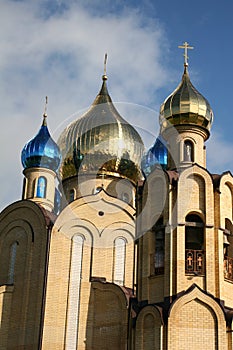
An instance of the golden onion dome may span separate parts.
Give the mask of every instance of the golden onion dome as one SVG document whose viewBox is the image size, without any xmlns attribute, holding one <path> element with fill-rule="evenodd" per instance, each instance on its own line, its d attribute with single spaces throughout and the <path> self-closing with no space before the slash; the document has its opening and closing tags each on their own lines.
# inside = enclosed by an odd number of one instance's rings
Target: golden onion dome
<svg viewBox="0 0 233 350">
<path fill-rule="evenodd" d="M 143 141 L 137 131 L 127 122 L 121 117 L 113 104 L 107 89 L 107 77 L 105 73 L 102 77 L 103 81 L 101 89 L 88 111 L 80 118 L 70 124 L 62 133 L 58 142 L 62 155 L 61 176 L 63 180 L 81 174 L 101 174 L 125 177 L 135 182 L 141 177 L 140 165 L 142 156 L 144 149 Z"/>
<path fill-rule="evenodd" d="M 209 136 L 209 132 L 213 121 L 213 112 L 211 108 L 209 103 L 205 97 L 197 91 L 195 87 L 191 83 L 188 71 L 188 65 L 186 62 L 184 66 L 184 71 L 181 82 L 171 95 L 167 98 L 161 106 L 160 111 L 160 124 L 162 133 L 166 128 L 172 125 L 176 126 L 181 125 L 193 125 L 198 126 L 206 130 L 207 137 Z"/>
</svg>

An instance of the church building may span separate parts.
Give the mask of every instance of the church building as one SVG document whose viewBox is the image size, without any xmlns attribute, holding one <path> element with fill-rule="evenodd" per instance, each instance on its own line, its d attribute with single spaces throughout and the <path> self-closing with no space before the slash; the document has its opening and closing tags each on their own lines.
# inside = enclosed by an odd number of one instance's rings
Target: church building
<svg viewBox="0 0 233 350">
<path fill-rule="evenodd" d="M 211 174 L 206 167 L 206 142 L 210 136 L 213 119 L 213 112 L 208 101 L 192 84 L 189 77 L 187 51 L 191 48 L 186 41 L 182 47 L 184 51 L 184 71 L 179 85 L 161 105 L 159 118 L 160 132 L 152 147 L 146 151 L 140 135 L 119 113 L 113 103 L 107 88 L 106 62 L 100 91 L 86 113 L 66 127 L 56 143 L 51 137 L 48 129 L 46 108 L 38 134 L 23 147 L 21 155 L 24 179 L 22 189 L 22 199 L 6 207 L 0 215 L 0 350 L 192 350 L 196 348 L 210 350 L 232 350 L 233 284 L 233 178 L 230 172 Z"/>
</svg>

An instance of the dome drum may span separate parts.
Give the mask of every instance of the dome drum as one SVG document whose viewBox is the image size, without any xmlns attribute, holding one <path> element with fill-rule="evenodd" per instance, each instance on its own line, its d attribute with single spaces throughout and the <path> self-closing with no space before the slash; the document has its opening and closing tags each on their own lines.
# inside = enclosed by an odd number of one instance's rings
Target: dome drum
<svg viewBox="0 0 233 350">
<path fill-rule="evenodd" d="M 203 129 L 203 132 L 205 129 L 206 139 L 209 137 L 210 131 L 209 133 L 210 126 L 210 122 L 204 117 L 197 114 L 191 113 L 182 113 L 184 114 L 179 113 L 181 114 L 172 115 L 167 118 L 160 118 L 161 132 L 163 134 L 164 130 L 170 127 L 174 126 L 178 127 L 179 126 L 190 126 L 190 125 L 199 127 Z"/>
</svg>

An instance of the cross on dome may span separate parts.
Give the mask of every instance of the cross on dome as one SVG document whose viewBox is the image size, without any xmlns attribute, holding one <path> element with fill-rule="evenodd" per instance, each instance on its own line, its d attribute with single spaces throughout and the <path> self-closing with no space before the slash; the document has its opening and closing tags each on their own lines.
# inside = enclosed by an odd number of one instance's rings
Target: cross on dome
<svg viewBox="0 0 233 350">
<path fill-rule="evenodd" d="M 184 42 L 183 45 L 178 46 L 178 48 L 180 48 L 184 49 L 184 55 L 183 53 L 184 59 L 184 65 L 187 66 L 188 66 L 188 58 L 189 60 L 188 53 L 188 49 L 192 49 L 195 47 L 189 46 L 188 42 Z"/>
<path fill-rule="evenodd" d="M 45 105 L 43 117 L 43 125 L 46 126 L 47 125 L 46 121 L 47 115 L 47 108 L 48 102 L 48 98 L 46 95 L 45 100 Z"/>
<path fill-rule="evenodd" d="M 102 78 L 104 79 L 102 80 L 107 80 L 106 65 L 107 67 L 107 53 L 105 53 L 104 62 L 104 73 Z"/>
</svg>

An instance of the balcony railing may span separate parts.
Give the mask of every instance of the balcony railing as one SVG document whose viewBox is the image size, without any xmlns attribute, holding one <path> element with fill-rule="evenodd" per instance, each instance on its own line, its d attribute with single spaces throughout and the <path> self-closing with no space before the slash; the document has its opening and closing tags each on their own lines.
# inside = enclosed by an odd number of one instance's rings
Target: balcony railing
<svg viewBox="0 0 233 350">
<path fill-rule="evenodd" d="M 224 278 L 229 280 L 233 281 L 233 258 L 231 258 L 227 256 L 225 256 L 224 259 Z"/>
<path fill-rule="evenodd" d="M 200 276 L 205 274 L 205 266 L 204 251 L 202 250 L 196 250 L 186 249 L 185 252 L 185 273 L 188 274 L 193 274 L 198 275 Z"/>
</svg>

